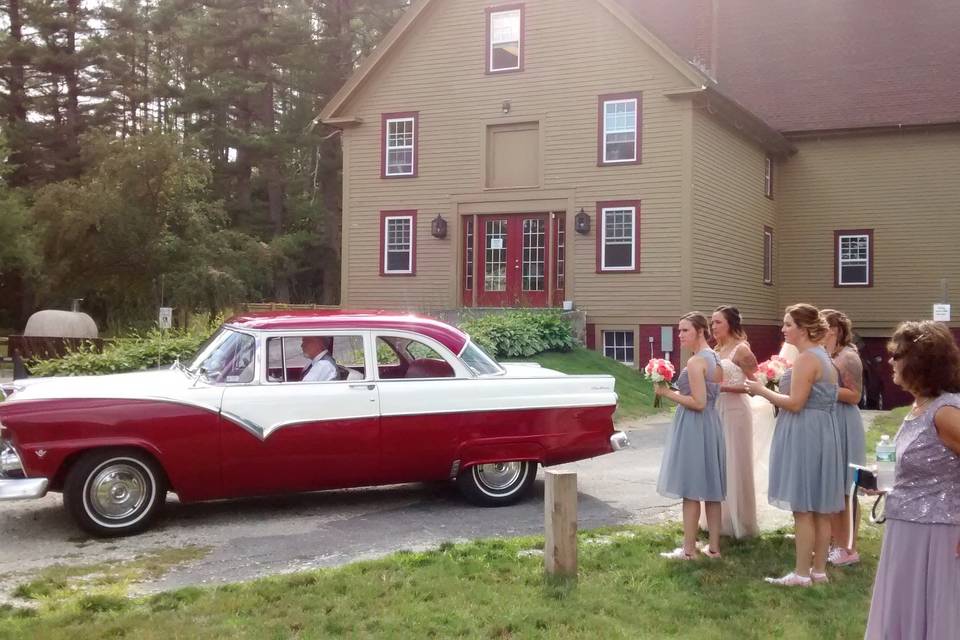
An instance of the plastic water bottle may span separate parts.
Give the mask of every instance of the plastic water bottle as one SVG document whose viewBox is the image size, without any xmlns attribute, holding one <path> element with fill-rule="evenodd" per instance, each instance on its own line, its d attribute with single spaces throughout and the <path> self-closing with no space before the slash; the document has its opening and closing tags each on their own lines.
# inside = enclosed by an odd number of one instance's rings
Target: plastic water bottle
<svg viewBox="0 0 960 640">
<path fill-rule="evenodd" d="M 896 451 L 895 446 L 888 435 L 882 435 L 876 447 L 877 477 L 878 490 L 889 492 L 893 487 L 895 475 L 895 471 Z"/>
</svg>

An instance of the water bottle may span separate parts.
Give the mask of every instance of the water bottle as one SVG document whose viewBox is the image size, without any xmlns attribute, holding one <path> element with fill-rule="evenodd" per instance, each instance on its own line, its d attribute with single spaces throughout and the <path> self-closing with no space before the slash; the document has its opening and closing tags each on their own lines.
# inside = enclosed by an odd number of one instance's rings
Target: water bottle
<svg viewBox="0 0 960 640">
<path fill-rule="evenodd" d="M 882 435 L 876 447 L 877 477 L 878 490 L 889 492 L 893 487 L 895 475 L 895 469 L 896 451 L 895 446 L 888 435 Z"/>
</svg>

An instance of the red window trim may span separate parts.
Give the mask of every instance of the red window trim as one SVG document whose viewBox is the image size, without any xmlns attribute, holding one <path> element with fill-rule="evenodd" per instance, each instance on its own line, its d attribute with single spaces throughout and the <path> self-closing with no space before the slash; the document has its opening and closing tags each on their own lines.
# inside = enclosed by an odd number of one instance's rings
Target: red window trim
<svg viewBox="0 0 960 640">
<path fill-rule="evenodd" d="M 417 215 L 417 210 L 393 210 L 393 211 L 380 211 L 380 231 L 379 254 L 379 275 L 383 277 L 411 277 L 416 275 L 417 225 L 416 219 Z M 407 217 L 411 218 L 411 269 L 410 273 L 389 272 L 386 270 L 385 257 L 386 229 L 386 219 L 389 217 Z"/>
<path fill-rule="evenodd" d="M 380 172 L 381 178 L 388 179 L 405 179 L 418 177 L 419 171 L 419 145 L 420 135 L 419 112 L 405 112 L 383 113 L 381 117 L 381 129 Z M 386 171 L 387 135 L 387 121 L 398 119 L 413 119 L 414 125 L 413 158 L 413 170 L 412 174 L 392 175 L 388 175 Z"/>
<path fill-rule="evenodd" d="M 775 164 L 773 158 L 769 156 L 765 156 L 764 167 L 764 196 L 772 200 L 774 198 L 774 170 Z M 769 171 L 769 179 L 768 181 L 767 174 L 768 169 Z"/>
<path fill-rule="evenodd" d="M 874 229 L 846 229 L 846 230 L 834 230 L 834 288 L 872 288 L 874 283 L 874 265 L 875 261 L 874 242 Z M 868 255 L 867 284 L 840 284 L 840 240 L 841 236 L 852 236 L 854 235 L 864 235 L 868 236 Z"/>
<path fill-rule="evenodd" d="M 596 272 L 608 274 L 619 273 L 637 273 L 641 272 L 640 253 L 641 229 L 641 200 L 623 200 L 621 201 L 597 201 L 596 206 Z M 614 269 L 604 268 L 602 263 L 604 226 L 603 209 L 614 208 L 631 207 L 635 209 L 634 222 L 634 269 Z"/>
<path fill-rule="evenodd" d="M 774 258 L 773 254 L 774 246 L 774 232 L 771 227 L 764 225 L 763 230 L 763 284 L 767 286 L 772 286 L 774 281 Z M 770 239 L 769 250 L 767 243 L 767 237 L 769 235 Z M 769 264 L 769 275 L 767 269 Z"/>
<path fill-rule="evenodd" d="M 488 75 L 497 75 L 509 73 L 518 73 L 524 71 L 525 67 L 525 52 L 526 48 L 525 35 L 525 5 L 521 3 L 514 3 L 510 4 L 489 6 L 485 8 L 485 37 L 484 41 L 485 49 L 485 73 Z M 502 12 L 520 10 L 519 68 L 515 69 L 492 70 L 491 45 L 491 14 Z"/>
<path fill-rule="evenodd" d="M 643 109 L 642 92 L 629 92 L 625 93 L 607 94 L 598 96 L 597 123 L 597 166 L 617 166 L 642 164 L 642 135 Z M 604 160 L 605 139 L 604 134 L 604 106 L 605 102 L 629 99 L 637 99 L 637 106 L 635 127 L 636 133 L 636 159 L 631 161 L 610 162 Z"/>
</svg>

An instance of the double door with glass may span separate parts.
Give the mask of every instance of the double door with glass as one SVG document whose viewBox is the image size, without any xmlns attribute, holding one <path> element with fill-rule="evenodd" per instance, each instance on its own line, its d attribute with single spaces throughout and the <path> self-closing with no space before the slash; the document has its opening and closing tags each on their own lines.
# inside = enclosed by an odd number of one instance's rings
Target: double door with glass
<svg viewBox="0 0 960 640">
<path fill-rule="evenodd" d="M 549 238 L 548 219 L 547 214 L 518 214 L 514 215 L 490 215 L 477 217 L 477 268 L 476 272 L 477 302 L 478 306 L 509 307 L 542 307 L 548 304 L 547 290 L 549 285 L 547 276 L 548 254 L 547 243 Z"/>
</svg>

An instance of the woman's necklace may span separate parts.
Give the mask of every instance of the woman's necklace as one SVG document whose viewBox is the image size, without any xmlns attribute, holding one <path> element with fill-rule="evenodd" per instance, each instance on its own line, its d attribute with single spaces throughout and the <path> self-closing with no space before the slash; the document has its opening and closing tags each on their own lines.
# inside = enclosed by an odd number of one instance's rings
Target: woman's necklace
<svg viewBox="0 0 960 640">
<path fill-rule="evenodd" d="M 919 402 L 915 400 L 912 406 L 910 413 L 908 417 L 911 419 L 915 419 L 923 415 L 923 411 L 933 400 L 933 398 L 926 398 L 923 402 Z"/>
</svg>

